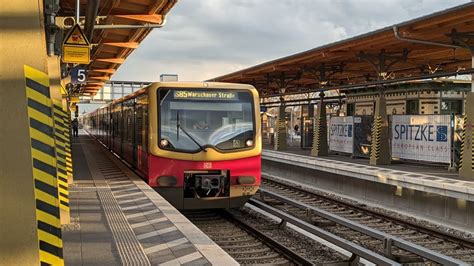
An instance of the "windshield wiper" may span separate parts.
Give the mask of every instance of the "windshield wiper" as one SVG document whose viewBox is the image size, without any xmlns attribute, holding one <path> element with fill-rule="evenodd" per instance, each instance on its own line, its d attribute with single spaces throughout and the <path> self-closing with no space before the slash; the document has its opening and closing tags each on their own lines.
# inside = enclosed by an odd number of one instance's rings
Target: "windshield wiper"
<svg viewBox="0 0 474 266">
<path fill-rule="evenodd" d="M 198 145 L 201 151 L 207 152 L 206 148 L 205 148 L 191 135 L 180 125 L 179 115 L 179 111 L 177 111 L 177 139 L 179 142 L 179 129 L 180 129 L 197 145 Z"/>
</svg>

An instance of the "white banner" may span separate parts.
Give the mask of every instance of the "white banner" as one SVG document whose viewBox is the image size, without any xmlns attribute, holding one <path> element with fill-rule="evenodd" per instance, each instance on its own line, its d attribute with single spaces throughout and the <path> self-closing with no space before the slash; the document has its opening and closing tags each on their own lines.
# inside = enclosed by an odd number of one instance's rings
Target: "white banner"
<svg viewBox="0 0 474 266">
<path fill-rule="evenodd" d="M 353 117 L 331 117 L 330 121 L 329 132 L 329 150 L 343 152 L 353 154 Z"/>
<path fill-rule="evenodd" d="M 451 159 L 451 120 L 449 115 L 393 115 L 391 128 L 392 134 L 392 140 L 391 144 L 392 152 L 392 157 L 396 157 L 405 159 L 446 163 L 450 163 Z"/>
</svg>

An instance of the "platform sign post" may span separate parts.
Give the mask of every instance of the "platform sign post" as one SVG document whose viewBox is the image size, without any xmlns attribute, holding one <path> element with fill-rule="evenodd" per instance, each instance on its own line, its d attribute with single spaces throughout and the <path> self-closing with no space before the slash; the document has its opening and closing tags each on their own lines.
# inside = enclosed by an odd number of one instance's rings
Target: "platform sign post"
<svg viewBox="0 0 474 266">
<path fill-rule="evenodd" d="M 386 165 L 391 163 L 391 158 L 389 149 L 388 132 L 388 117 L 386 111 L 386 100 L 383 94 L 380 94 L 379 98 L 376 100 L 376 104 L 374 116 L 374 121 L 372 131 L 372 141 L 370 159 L 370 165 Z"/>
<path fill-rule="evenodd" d="M 314 128 L 313 132 L 313 142 L 312 146 L 311 155 L 316 157 L 323 156 L 328 156 L 328 139 L 326 109 L 326 105 L 324 99 L 325 94 L 321 91 L 319 94 L 320 98 L 320 101 L 318 105 L 318 109 L 317 116 L 315 120 L 313 128 Z"/>
<path fill-rule="evenodd" d="M 70 73 L 71 73 L 71 84 L 85 84 L 87 80 L 87 70 L 83 67 L 76 67 L 72 69 Z"/>
<path fill-rule="evenodd" d="M 466 98 L 465 112 L 464 119 L 464 125 L 462 135 L 461 153 L 459 175 L 462 177 L 474 179 L 474 92 L 468 92 Z"/>
<path fill-rule="evenodd" d="M 62 55 L 62 60 L 64 63 L 87 64 L 90 62 L 90 44 L 83 32 L 77 23 L 68 33 L 63 44 Z"/>
</svg>

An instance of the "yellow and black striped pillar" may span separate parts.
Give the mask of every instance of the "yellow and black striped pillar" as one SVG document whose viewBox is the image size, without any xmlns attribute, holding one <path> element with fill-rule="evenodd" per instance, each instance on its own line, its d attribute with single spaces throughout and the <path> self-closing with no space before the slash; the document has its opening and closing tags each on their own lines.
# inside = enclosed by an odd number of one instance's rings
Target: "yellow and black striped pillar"
<svg viewBox="0 0 474 266">
<path fill-rule="evenodd" d="M 24 70 L 25 77 L 29 124 L 29 129 L 31 145 L 31 152 L 33 179 L 36 203 L 37 235 L 39 250 L 39 257 L 41 264 L 63 265 L 63 250 L 59 206 L 58 177 L 54 131 L 53 114 L 49 88 L 49 75 L 25 65 Z"/>
<path fill-rule="evenodd" d="M 465 108 L 465 113 L 463 127 L 461 153 L 459 173 L 459 176 L 474 179 L 474 116 L 474 92 L 467 93 Z"/>
<path fill-rule="evenodd" d="M 326 109 L 326 105 L 324 101 L 324 92 L 320 92 L 320 100 L 317 111 L 317 116 L 314 122 L 313 129 L 314 127 L 313 134 L 313 143 L 311 153 L 312 156 L 327 156 L 328 154 L 327 126 Z"/>
<path fill-rule="evenodd" d="M 68 184 L 72 184 L 74 179 L 73 174 L 73 162 L 71 146 L 71 114 L 69 109 L 67 106 L 67 112 L 66 110 L 63 117 L 65 128 L 64 133 L 65 137 L 67 140 L 65 143 L 66 164 L 66 168 L 68 180 Z"/>
<path fill-rule="evenodd" d="M 388 130 L 388 118 L 386 110 L 386 99 L 382 93 L 376 101 L 375 111 L 374 116 L 374 121 L 372 129 L 372 137 L 371 135 L 372 143 L 370 157 L 370 165 L 386 165 L 391 163 L 391 159 L 389 147 Z"/>
<path fill-rule="evenodd" d="M 284 151 L 287 150 L 287 138 L 286 119 L 286 115 L 285 111 L 286 107 L 283 102 L 279 109 L 279 114 L 278 118 L 276 122 L 276 134 L 274 144 L 274 150 L 280 151 Z"/>
<path fill-rule="evenodd" d="M 62 224 L 70 224 L 70 216 L 68 184 L 68 179 L 66 153 L 66 143 L 69 143 L 69 139 L 66 137 L 65 133 L 68 129 L 67 125 L 64 124 L 65 113 L 62 108 L 62 102 L 53 99 L 54 128 L 55 130 L 56 155 L 57 165 L 58 189 L 58 194 L 60 203 L 61 219 Z"/>
</svg>

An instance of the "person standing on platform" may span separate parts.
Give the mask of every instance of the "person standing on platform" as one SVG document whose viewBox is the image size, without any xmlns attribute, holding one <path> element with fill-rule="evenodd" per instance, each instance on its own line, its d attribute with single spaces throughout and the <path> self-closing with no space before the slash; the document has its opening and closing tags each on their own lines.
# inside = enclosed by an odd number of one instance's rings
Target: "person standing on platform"
<svg viewBox="0 0 474 266">
<path fill-rule="evenodd" d="M 73 135 L 74 137 L 78 137 L 78 122 L 77 118 L 74 118 L 74 120 L 72 122 Z"/>
</svg>

